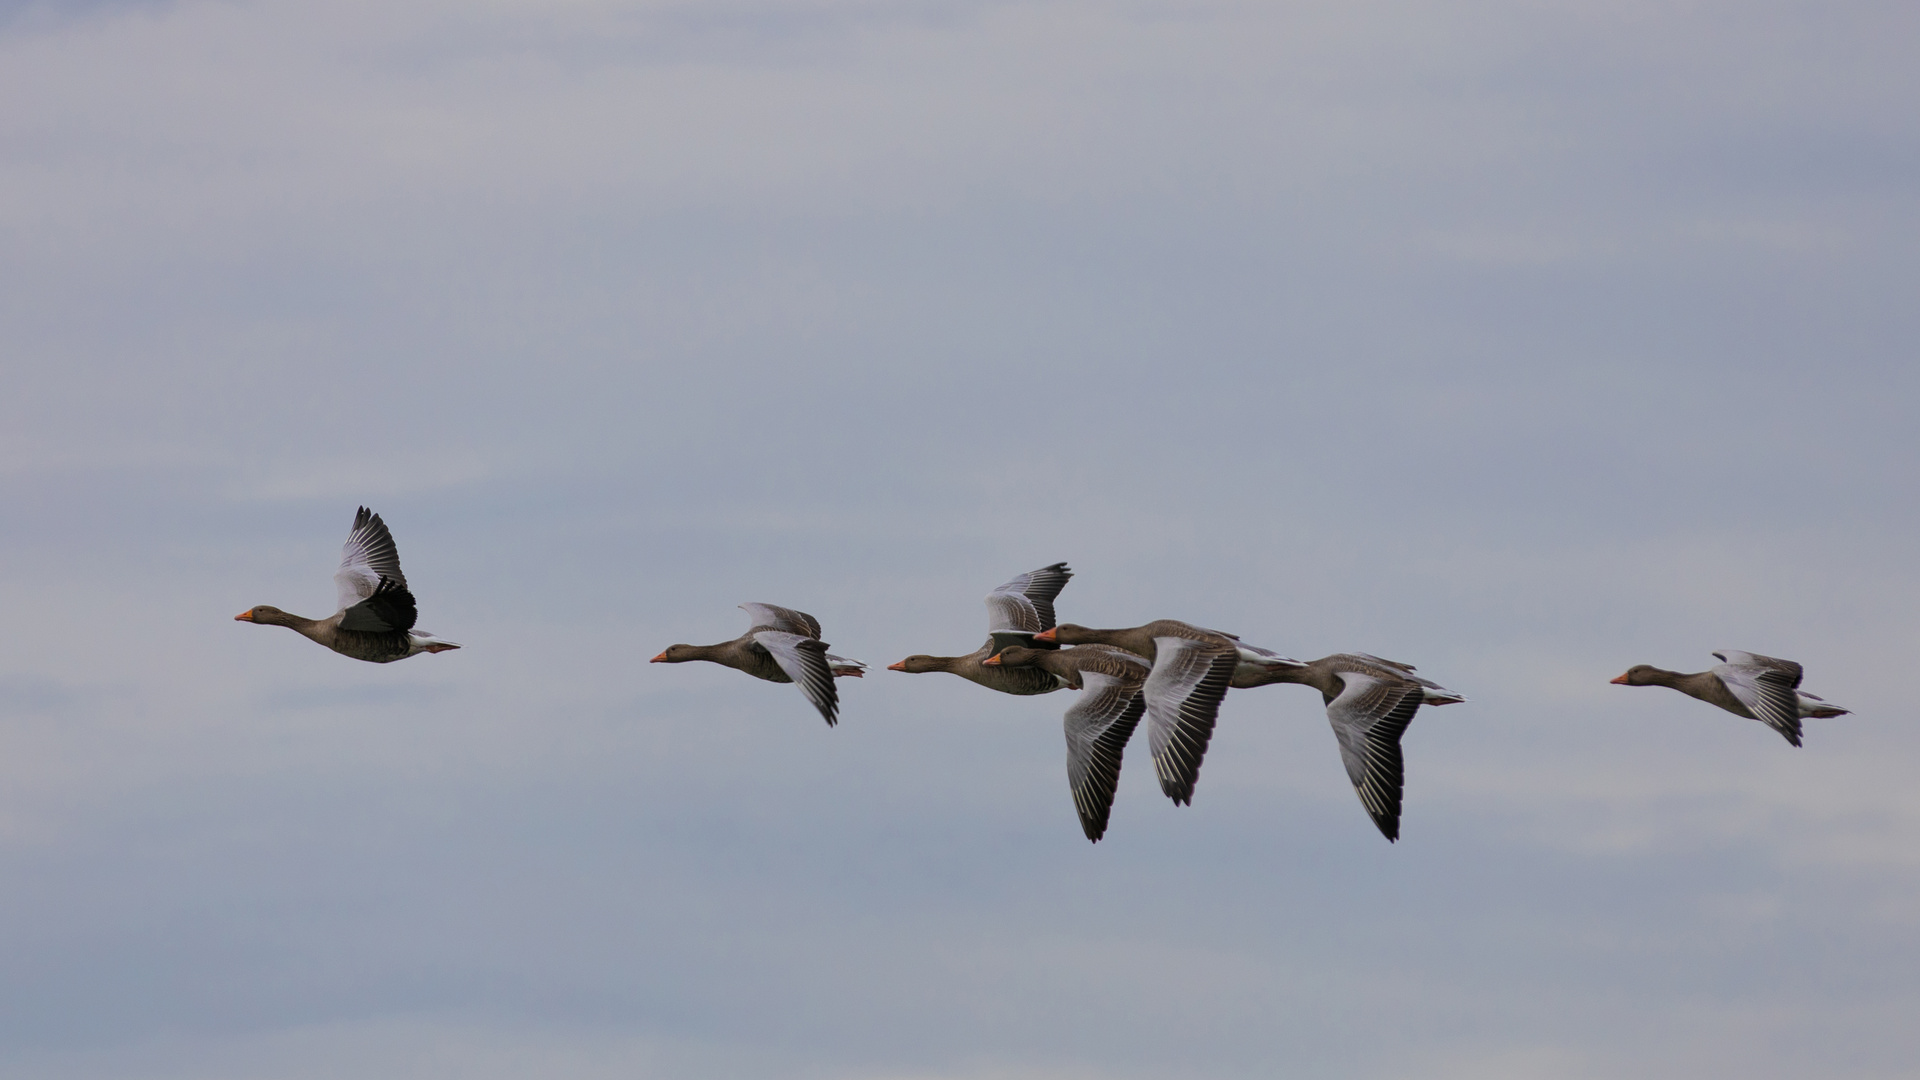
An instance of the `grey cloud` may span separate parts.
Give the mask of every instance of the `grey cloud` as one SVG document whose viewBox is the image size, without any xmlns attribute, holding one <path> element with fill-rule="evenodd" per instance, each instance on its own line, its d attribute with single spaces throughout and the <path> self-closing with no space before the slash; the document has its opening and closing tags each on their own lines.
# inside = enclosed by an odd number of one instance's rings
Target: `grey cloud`
<svg viewBox="0 0 1920 1080">
<path fill-rule="evenodd" d="M 0 396 L 0 957 L 6 1070 L 26 1076 L 554 1075 L 988 1077 L 1517 1075 L 1886 1076 L 1912 1057 L 1915 737 L 1906 721 L 1914 490 L 1910 14 L 1895 5 L 1624 5 L 1587 13 L 1527 5 L 265 5 L 183 4 L 53 23 L 14 18 L 0 37 L 0 304 L 9 393 Z M 987 587 L 1060 558 L 1079 571 L 1060 610 L 1092 625 L 1187 617 L 1298 655 L 1356 648 L 1408 659 L 1473 700 L 1422 716 L 1409 732 L 1406 838 L 1389 848 L 1354 803 L 1316 695 L 1286 687 L 1230 695 L 1194 807 L 1175 810 L 1130 758 L 1107 841 L 1085 844 L 1065 793 L 1060 697 L 1001 699 L 953 679 L 876 670 L 906 654 L 977 647 Z M 374 668 L 230 617 L 256 602 L 322 614 L 347 521 L 366 502 L 392 525 L 426 625 L 468 648 Z M 829 732 L 788 687 L 645 661 L 667 643 L 733 637 L 748 599 L 815 612 L 837 651 L 875 664 Z M 1813 726 L 1805 749 L 1676 694 L 1606 685 L 1631 662 L 1690 668 L 1726 646 L 1792 655 L 1853 715 Z"/>
</svg>

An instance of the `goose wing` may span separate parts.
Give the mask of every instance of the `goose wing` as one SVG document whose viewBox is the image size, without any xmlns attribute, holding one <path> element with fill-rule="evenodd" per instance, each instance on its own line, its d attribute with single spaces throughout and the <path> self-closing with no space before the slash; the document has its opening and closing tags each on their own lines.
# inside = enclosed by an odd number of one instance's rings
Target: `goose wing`
<svg viewBox="0 0 1920 1080">
<path fill-rule="evenodd" d="M 340 629 L 375 633 L 411 630 L 417 620 L 417 606 L 401 571 L 395 542 L 381 517 L 362 505 L 358 510 L 343 551 L 341 565 L 334 575 Z"/>
<path fill-rule="evenodd" d="M 1061 562 L 1023 574 L 997 587 L 986 596 L 990 633 L 1009 632 L 1036 634 L 1055 625 L 1054 601 L 1073 574 L 1065 563 Z"/>
<path fill-rule="evenodd" d="M 1402 800 L 1404 768 L 1400 740 L 1424 698 L 1418 684 L 1386 680 L 1364 673 L 1339 672 L 1343 690 L 1327 704 L 1327 713 L 1339 744 L 1342 759 L 1354 789 L 1377 827 L 1391 841 L 1397 839 Z"/>
<path fill-rule="evenodd" d="M 1238 649 L 1230 643 L 1216 643 L 1182 637 L 1155 637 L 1156 659 L 1143 687 L 1149 724 L 1150 744 L 1162 790 L 1177 803 L 1190 804 L 1200 766 L 1210 740 L 1217 713 L 1238 662 Z"/>
<path fill-rule="evenodd" d="M 1070 790 L 1083 830 L 1090 841 L 1100 841 L 1107 825 L 1121 767 L 1124 748 L 1141 718 L 1147 704 L 1139 683 L 1124 681 L 1101 671 L 1082 671 L 1083 690 L 1075 704 L 1065 712 L 1064 727 L 1068 752 L 1067 767 Z"/>
<path fill-rule="evenodd" d="M 348 607 L 340 613 L 339 629 L 354 631 L 379 632 L 410 631 L 417 621 L 417 608 L 415 599 L 406 587 L 388 579 L 381 581 L 368 597 Z"/>
<path fill-rule="evenodd" d="M 831 727 L 837 723 L 838 699 L 833 677 L 827 658 L 827 646 L 816 638 L 778 630 L 759 630 L 752 633 L 754 641 L 767 650 L 783 672 L 795 683 Z"/>
<path fill-rule="evenodd" d="M 776 605 L 761 603 L 743 603 L 738 608 L 748 613 L 753 629 L 767 628 L 816 639 L 821 636 L 821 628 L 817 620 L 806 613 Z"/>
<path fill-rule="evenodd" d="M 1754 716 L 1781 734 L 1793 746 L 1800 747 L 1802 733 L 1796 689 L 1803 675 L 1799 663 L 1730 650 L 1715 655 L 1729 662 L 1713 667 L 1711 671 Z"/>
<path fill-rule="evenodd" d="M 1792 687 L 1797 689 L 1803 678 L 1803 666 L 1796 662 L 1738 650 L 1723 650 L 1712 654 L 1717 658 L 1728 664 L 1743 667 L 1775 670 L 1791 680 Z"/>
<path fill-rule="evenodd" d="M 348 538 L 343 547 L 341 564 L 334 576 L 337 592 L 337 611 L 344 611 L 373 596 L 383 580 L 392 582 L 401 590 L 406 590 L 407 584 L 401 571 L 395 543 L 388 528 L 379 515 L 362 506 L 358 510 Z"/>
</svg>

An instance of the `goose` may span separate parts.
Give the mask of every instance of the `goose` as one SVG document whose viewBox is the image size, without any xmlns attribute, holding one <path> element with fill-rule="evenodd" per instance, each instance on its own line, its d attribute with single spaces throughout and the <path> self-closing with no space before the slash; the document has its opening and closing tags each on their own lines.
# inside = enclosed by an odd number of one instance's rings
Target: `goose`
<svg viewBox="0 0 1920 1080">
<path fill-rule="evenodd" d="M 413 628 L 417 618 L 416 602 L 401 571 L 395 543 L 382 517 L 363 506 L 358 509 L 343 551 L 342 562 L 334 576 L 339 607 L 333 616 L 315 621 L 266 605 L 256 606 L 234 617 L 236 621 L 288 627 L 344 656 L 376 663 L 386 663 L 420 654 L 455 650 L 462 646 Z"/>
<path fill-rule="evenodd" d="M 738 606 L 750 616 L 750 629 L 737 639 L 712 645 L 673 644 L 651 659 L 652 663 L 715 662 L 770 682 L 795 683 L 831 727 L 837 723 L 838 700 L 834 676 L 860 676 L 866 664 L 833 655 L 820 639 L 820 625 L 813 615 L 766 603 L 746 603 Z"/>
<path fill-rule="evenodd" d="M 996 691 L 1017 695 L 1034 695 L 1052 692 L 1068 685 L 1060 676 L 1036 666 L 990 666 L 984 663 L 1004 646 L 1031 646 L 1034 635 L 1055 626 L 1054 601 L 1073 575 L 1066 563 L 1060 562 L 1020 575 L 994 589 L 985 598 L 989 619 L 989 639 L 980 649 L 963 656 L 911 655 L 887 668 L 907 673 L 948 672 Z"/>
<path fill-rule="evenodd" d="M 1134 628 L 1096 629 L 1065 623 L 1033 636 L 1036 643 L 1071 645 L 1102 644 L 1132 652 L 1150 662 L 1151 671 L 1143 689 L 1151 750 L 1161 788 L 1176 804 L 1189 805 L 1222 699 L 1237 676 L 1249 681 L 1298 666 L 1300 662 L 1242 644 L 1235 636 L 1164 618 Z"/>
<path fill-rule="evenodd" d="M 1295 683 L 1320 689 L 1350 782 L 1374 824 L 1390 842 L 1397 841 L 1404 783 L 1401 737 L 1421 704 L 1436 706 L 1464 702 L 1465 698 L 1415 674 L 1413 666 L 1362 653 L 1340 653 L 1271 673 L 1271 677 L 1252 684 Z"/>
<path fill-rule="evenodd" d="M 1847 714 L 1851 711 L 1828 703 L 1813 694 L 1798 689 L 1804 673 L 1800 663 L 1737 650 L 1724 650 L 1711 654 L 1723 662 L 1705 672 L 1679 673 L 1643 664 L 1635 666 L 1610 681 L 1615 684 L 1638 686 L 1652 685 L 1667 686 L 1745 718 L 1759 720 L 1781 734 L 1794 748 L 1802 745 L 1801 718 L 1828 718 Z"/>
<path fill-rule="evenodd" d="M 1046 649 L 1012 645 L 983 661 L 988 669 L 1045 671 L 1066 686 L 1084 691 L 1064 715 L 1069 788 L 1083 831 L 1090 842 L 1099 842 L 1106 830 L 1126 744 L 1144 712 L 1147 701 L 1142 691 L 1151 669 L 1147 661 L 1129 651 L 1100 645 L 1084 645 L 1068 649 Z"/>
</svg>

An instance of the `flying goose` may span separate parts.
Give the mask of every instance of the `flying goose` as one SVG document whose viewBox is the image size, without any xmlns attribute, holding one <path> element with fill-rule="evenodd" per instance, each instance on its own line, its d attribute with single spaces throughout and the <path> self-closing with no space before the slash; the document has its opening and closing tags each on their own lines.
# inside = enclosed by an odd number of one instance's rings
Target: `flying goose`
<svg viewBox="0 0 1920 1080">
<path fill-rule="evenodd" d="M 1069 787 L 1085 836 L 1098 843 L 1107 827 L 1126 744 L 1146 709 L 1146 699 L 1142 691 L 1151 667 L 1145 659 L 1125 650 L 1099 645 L 1085 645 L 1065 650 L 1024 647 L 1011 645 L 983 662 L 989 668 L 1047 671 L 1068 687 L 1084 691 L 1064 715 Z"/>
<path fill-rule="evenodd" d="M 889 666 L 888 670 L 911 673 L 948 672 L 997 691 L 1019 696 L 1049 693 L 1068 685 L 1061 677 L 1035 666 L 989 666 L 984 662 L 1005 646 L 1030 646 L 1035 635 L 1055 625 L 1054 601 L 1073 574 L 1063 561 L 1023 574 L 995 588 L 985 599 L 989 617 L 989 640 L 979 649 L 964 656 L 934 656 L 917 653 Z"/>
<path fill-rule="evenodd" d="M 1036 643 L 1077 645 L 1104 644 L 1137 654 L 1152 665 L 1143 689 L 1149 726 L 1149 742 L 1162 792 L 1179 804 L 1189 804 L 1223 696 L 1237 676 L 1251 680 L 1299 666 L 1299 662 L 1242 644 L 1236 637 L 1175 620 L 1162 619 L 1132 628 L 1100 630 L 1064 623 L 1034 636 Z"/>
<path fill-rule="evenodd" d="M 1724 662 L 1704 672 L 1682 674 L 1642 663 L 1610 681 L 1615 684 L 1667 686 L 1745 718 L 1760 720 L 1781 734 L 1793 747 L 1802 746 L 1801 718 L 1830 718 L 1851 712 L 1798 688 L 1804 674 L 1800 663 L 1737 650 L 1726 650 L 1711 654 Z"/>
<path fill-rule="evenodd" d="M 1397 840 L 1404 782 L 1401 737 L 1421 704 L 1434 706 L 1463 702 L 1465 698 L 1415 674 L 1412 666 L 1361 653 L 1333 654 L 1290 669 L 1278 670 L 1258 684 L 1295 683 L 1320 689 L 1349 779 L 1371 819 L 1390 842 Z"/>
<path fill-rule="evenodd" d="M 708 661 L 731 667 L 760 679 L 780 683 L 794 682 L 831 727 L 837 723 L 838 698 L 833 679 L 837 675 L 859 676 L 865 664 L 832 655 L 820 638 L 820 625 L 812 615 L 775 605 L 749 602 L 738 606 L 750 616 L 751 628 L 739 638 L 713 645 L 674 644 L 651 659 L 653 663 Z"/>
<path fill-rule="evenodd" d="M 382 664 L 425 652 L 434 653 L 462 647 L 413 628 L 417 618 L 416 603 L 401 572 L 396 544 L 381 517 L 362 505 L 358 510 L 344 548 L 341 565 L 334 575 L 339 607 L 334 615 L 318 620 L 303 618 L 268 605 L 256 606 L 234 617 L 236 621 L 285 626 L 347 657 Z"/>
</svg>

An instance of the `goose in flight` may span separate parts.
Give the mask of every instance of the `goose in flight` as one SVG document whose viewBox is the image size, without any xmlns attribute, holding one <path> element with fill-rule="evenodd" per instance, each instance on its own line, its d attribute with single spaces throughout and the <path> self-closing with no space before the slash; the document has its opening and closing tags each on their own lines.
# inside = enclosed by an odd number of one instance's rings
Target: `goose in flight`
<svg viewBox="0 0 1920 1080">
<path fill-rule="evenodd" d="M 1612 684 L 1666 686 L 1745 718 L 1759 720 L 1775 730 L 1796 748 L 1802 745 L 1801 718 L 1831 718 L 1851 712 L 1798 689 L 1804 675 L 1800 663 L 1742 651 L 1727 650 L 1711 654 L 1724 662 L 1704 672 L 1680 673 L 1641 664 L 1611 680 Z"/>
<path fill-rule="evenodd" d="M 1035 635 L 1055 626 L 1054 601 L 1073 574 L 1063 561 L 1023 574 L 995 588 L 985 599 L 989 619 L 989 640 L 980 648 L 965 656 L 934 656 L 917 653 L 889 666 L 888 670 L 911 673 L 948 672 L 997 691 L 1019 696 L 1049 693 L 1068 685 L 1061 677 L 1040 667 L 988 665 L 986 661 L 1006 646 L 1031 646 Z"/>
<path fill-rule="evenodd" d="M 328 618 L 316 620 L 296 616 L 272 606 L 256 606 L 234 617 L 238 621 L 287 627 L 345 656 L 382 664 L 416 655 L 456 649 L 462 646 L 413 628 L 417 618 L 416 602 L 401 571 L 395 542 L 380 516 L 360 506 L 344 548 L 341 565 L 334 575 L 338 598 L 338 611 Z"/>
<path fill-rule="evenodd" d="M 1342 653 L 1310 661 L 1295 668 L 1276 671 L 1260 682 L 1244 683 L 1236 678 L 1233 686 L 1290 683 L 1304 684 L 1321 692 L 1349 779 L 1373 823 L 1390 842 L 1397 840 L 1404 784 L 1401 738 L 1420 705 L 1441 705 L 1464 702 L 1465 698 L 1415 674 L 1412 666 L 1361 653 Z"/>
<path fill-rule="evenodd" d="M 821 640 L 818 620 L 805 613 L 771 604 L 747 603 L 738 606 L 748 614 L 752 626 L 739 638 L 713 645 L 674 644 L 651 659 L 652 663 L 715 662 L 770 682 L 796 684 L 831 727 L 837 723 L 838 699 L 834 679 L 836 675 L 860 676 L 865 664 L 832 655 Z"/>
<path fill-rule="evenodd" d="M 1147 661 L 1129 651 L 1101 645 L 1084 645 L 1064 650 L 1010 646 L 982 662 L 989 669 L 1046 671 L 1063 685 L 1083 691 L 1064 715 L 1069 789 L 1086 837 L 1098 843 L 1106 830 L 1126 744 L 1146 709 L 1146 699 L 1142 691 L 1151 669 Z"/>
<path fill-rule="evenodd" d="M 1036 643 L 1068 645 L 1103 644 L 1141 655 L 1152 667 L 1142 690 L 1149 727 L 1149 742 L 1162 792 L 1179 804 L 1189 804 L 1224 694 L 1237 677 L 1251 686 L 1279 671 L 1300 667 L 1300 662 L 1242 644 L 1235 636 L 1164 618 L 1133 628 L 1101 630 L 1066 623 L 1033 636 Z"/>
</svg>

